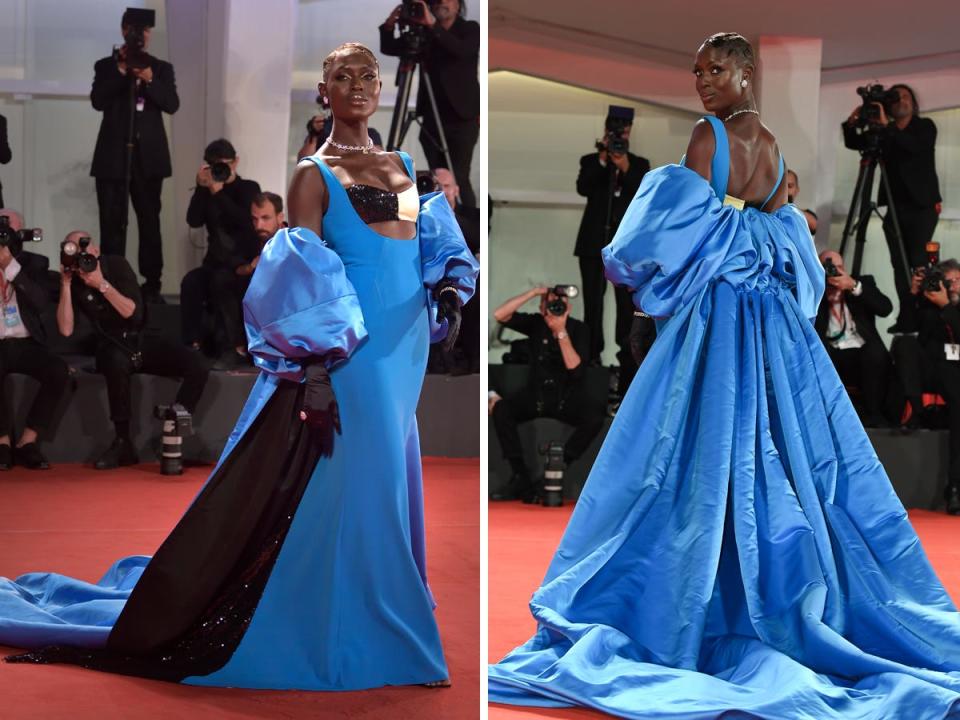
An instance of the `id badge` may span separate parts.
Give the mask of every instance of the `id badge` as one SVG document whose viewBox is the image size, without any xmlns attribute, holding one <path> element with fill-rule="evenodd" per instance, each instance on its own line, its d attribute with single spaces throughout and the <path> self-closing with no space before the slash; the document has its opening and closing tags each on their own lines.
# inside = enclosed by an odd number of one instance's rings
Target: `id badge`
<svg viewBox="0 0 960 720">
<path fill-rule="evenodd" d="M 17 307 L 8 306 L 4 308 L 4 323 L 6 328 L 14 328 L 20 325 L 20 320 Z"/>
<path fill-rule="evenodd" d="M 145 97 L 138 97 L 136 101 L 136 112 L 143 112 L 145 107 Z"/>
<path fill-rule="evenodd" d="M 948 361 L 960 361 L 960 344 L 952 343 L 946 343 L 944 346 L 945 356 Z"/>
</svg>

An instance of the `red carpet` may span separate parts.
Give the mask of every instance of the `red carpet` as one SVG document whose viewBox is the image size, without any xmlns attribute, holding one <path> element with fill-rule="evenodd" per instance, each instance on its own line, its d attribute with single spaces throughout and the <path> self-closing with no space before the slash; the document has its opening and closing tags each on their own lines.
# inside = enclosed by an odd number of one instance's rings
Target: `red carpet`
<svg viewBox="0 0 960 720">
<path fill-rule="evenodd" d="M 46 720 L 223 718 L 347 718 L 462 719 L 479 717 L 479 461 L 429 458 L 424 460 L 428 557 L 431 585 L 439 605 L 437 615 L 454 687 L 447 689 L 405 687 L 348 693 L 325 693 L 207 689 L 112 675 L 64 666 L 0 665 L 0 716 L 5 720 L 36 718 Z M 171 529 L 199 489 L 212 467 L 191 468 L 183 477 L 161 477 L 155 464 L 105 473 L 75 466 L 60 466 L 49 472 L 11 471 L 0 475 L 0 576 L 12 577 L 31 571 L 54 571 L 94 581 L 121 555 L 151 554 Z"/>
<path fill-rule="evenodd" d="M 494 662 L 532 635 L 536 627 L 527 609 L 530 597 L 541 581 L 573 509 L 571 504 L 557 510 L 512 503 L 490 503 L 488 516 L 489 536 L 489 623 L 488 650 L 490 662 Z M 910 517 L 934 566 L 955 602 L 960 601 L 960 546 L 957 541 L 960 530 L 960 518 L 921 510 L 912 510 Z M 587 710 L 553 710 L 490 705 L 488 720 L 530 720 L 542 718 L 605 718 L 610 716 Z"/>
</svg>

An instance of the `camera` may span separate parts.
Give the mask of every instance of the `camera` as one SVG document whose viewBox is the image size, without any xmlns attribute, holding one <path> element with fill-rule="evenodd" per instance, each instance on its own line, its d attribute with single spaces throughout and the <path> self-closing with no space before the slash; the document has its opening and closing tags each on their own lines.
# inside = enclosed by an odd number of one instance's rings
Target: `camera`
<svg viewBox="0 0 960 720">
<path fill-rule="evenodd" d="M 927 263 L 923 271 L 923 279 L 921 285 L 921 292 L 936 292 L 940 290 L 944 276 L 942 272 L 939 268 L 940 260 L 940 244 L 937 242 L 928 242 L 925 247 L 927 255 Z"/>
<path fill-rule="evenodd" d="M 860 86 L 855 90 L 863 101 L 858 120 L 858 126 L 866 128 L 874 124 L 879 118 L 880 110 L 874 103 L 878 103 L 886 109 L 892 104 L 899 101 L 899 92 L 895 89 L 885 89 L 879 84 Z"/>
<path fill-rule="evenodd" d="M 69 240 L 64 240 L 61 244 L 61 251 L 60 260 L 61 264 L 65 270 L 77 270 L 83 272 L 92 272 L 98 266 L 98 257 L 86 251 L 91 241 L 90 237 L 81 237 L 77 241 Z"/>
<path fill-rule="evenodd" d="M 556 316 L 563 316 L 567 310 L 568 304 L 567 300 L 577 297 L 579 293 L 578 287 L 574 285 L 557 285 L 548 289 L 548 295 L 551 294 L 558 296 L 547 303 L 546 308 L 549 313 Z"/>
<path fill-rule="evenodd" d="M 145 35 L 145 29 L 155 27 L 155 10 L 132 8 L 127 8 L 123 15 L 122 24 L 125 28 L 124 37 L 124 61 L 129 69 L 142 69 L 149 66 L 151 58 L 145 51 L 146 40 Z M 119 60 L 119 51 L 115 51 L 114 55 Z"/>
<path fill-rule="evenodd" d="M 231 169 L 228 163 L 220 161 L 209 164 L 211 177 L 215 182 L 224 183 L 231 177 Z"/>
<path fill-rule="evenodd" d="M 19 230 L 13 230 L 10 226 L 9 216 L 0 216 L 0 247 L 8 247 L 12 255 L 16 255 L 21 251 L 24 242 L 40 242 L 43 238 L 43 233 L 41 229 L 37 228 L 26 228 Z"/>
<path fill-rule="evenodd" d="M 823 263 L 823 264 L 827 277 L 836 277 L 840 276 L 840 272 L 833 262 L 831 258 L 826 258 Z"/>
<path fill-rule="evenodd" d="M 540 454 L 546 456 L 546 463 L 544 469 L 543 492 L 542 501 L 543 507 L 561 507 L 563 503 L 563 481 L 565 466 L 563 445 L 557 441 L 551 441 L 539 448 Z"/>
<path fill-rule="evenodd" d="M 608 112 L 605 122 L 605 134 L 603 139 L 596 143 L 596 150 L 601 151 L 618 154 L 626 154 L 629 148 L 629 141 L 622 137 L 625 128 L 632 126 L 634 118 L 634 109 L 626 107 L 612 105 L 608 107 Z"/>
<path fill-rule="evenodd" d="M 402 0 L 399 21 L 400 34 L 399 39 L 403 47 L 402 56 L 409 59 L 417 59 L 422 55 L 429 41 L 429 36 L 425 27 L 418 22 L 424 18 L 424 9 L 421 4 L 412 0 Z M 427 0 L 427 5 L 434 6 L 438 3 L 438 0 Z"/>
<path fill-rule="evenodd" d="M 431 171 L 427 170 L 418 170 L 416 173 L 416 184 L 418 195 L 424 195 L 436 191 L 440 189 Z"/>
</svg>

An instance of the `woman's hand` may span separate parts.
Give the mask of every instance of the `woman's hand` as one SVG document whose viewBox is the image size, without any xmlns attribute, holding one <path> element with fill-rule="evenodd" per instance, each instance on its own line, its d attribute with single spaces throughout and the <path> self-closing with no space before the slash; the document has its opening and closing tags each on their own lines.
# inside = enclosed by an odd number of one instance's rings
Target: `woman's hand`
<svg viewBox="0 0 960 720">
<path fill-rule="evenodd" d="M 443 352 L 450 352 L 454 345 L 459 334 L 462 316 L 460 295 L 453 286 L 448 286 L 439 292 L 436 299 L 438 304 L 437 321 L 442 322 L 445 318 L 448 322 L 447 334 L 442 344 Z"/>
<path fill-rule="evenodd" d="M 321 360 L 317 360 L 304 366 L 305 378 L 303 402 L 299 417 L 307 426 L 319 446 L 321 456 L 328 457 L 332 455 L 334 444 L 334 431 L 341 435 L 341 427 L 338 404 L 333 391 L 329 373 Z"/>
</svg>

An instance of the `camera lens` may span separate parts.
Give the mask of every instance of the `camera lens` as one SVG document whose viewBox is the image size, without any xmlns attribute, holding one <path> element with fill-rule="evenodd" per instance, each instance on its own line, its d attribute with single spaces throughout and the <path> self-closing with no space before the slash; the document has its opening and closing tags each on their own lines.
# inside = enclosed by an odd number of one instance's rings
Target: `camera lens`
<svg viewBox="0 0 960 720">
<path fill-rule="evenodd" d="M 211 176 L 214 181 L 222 183 L 227 181 L 231 175 L 231 170 L 229 165 L 224 162 L 211 163 L 210 168 Z"/>
</svg>

